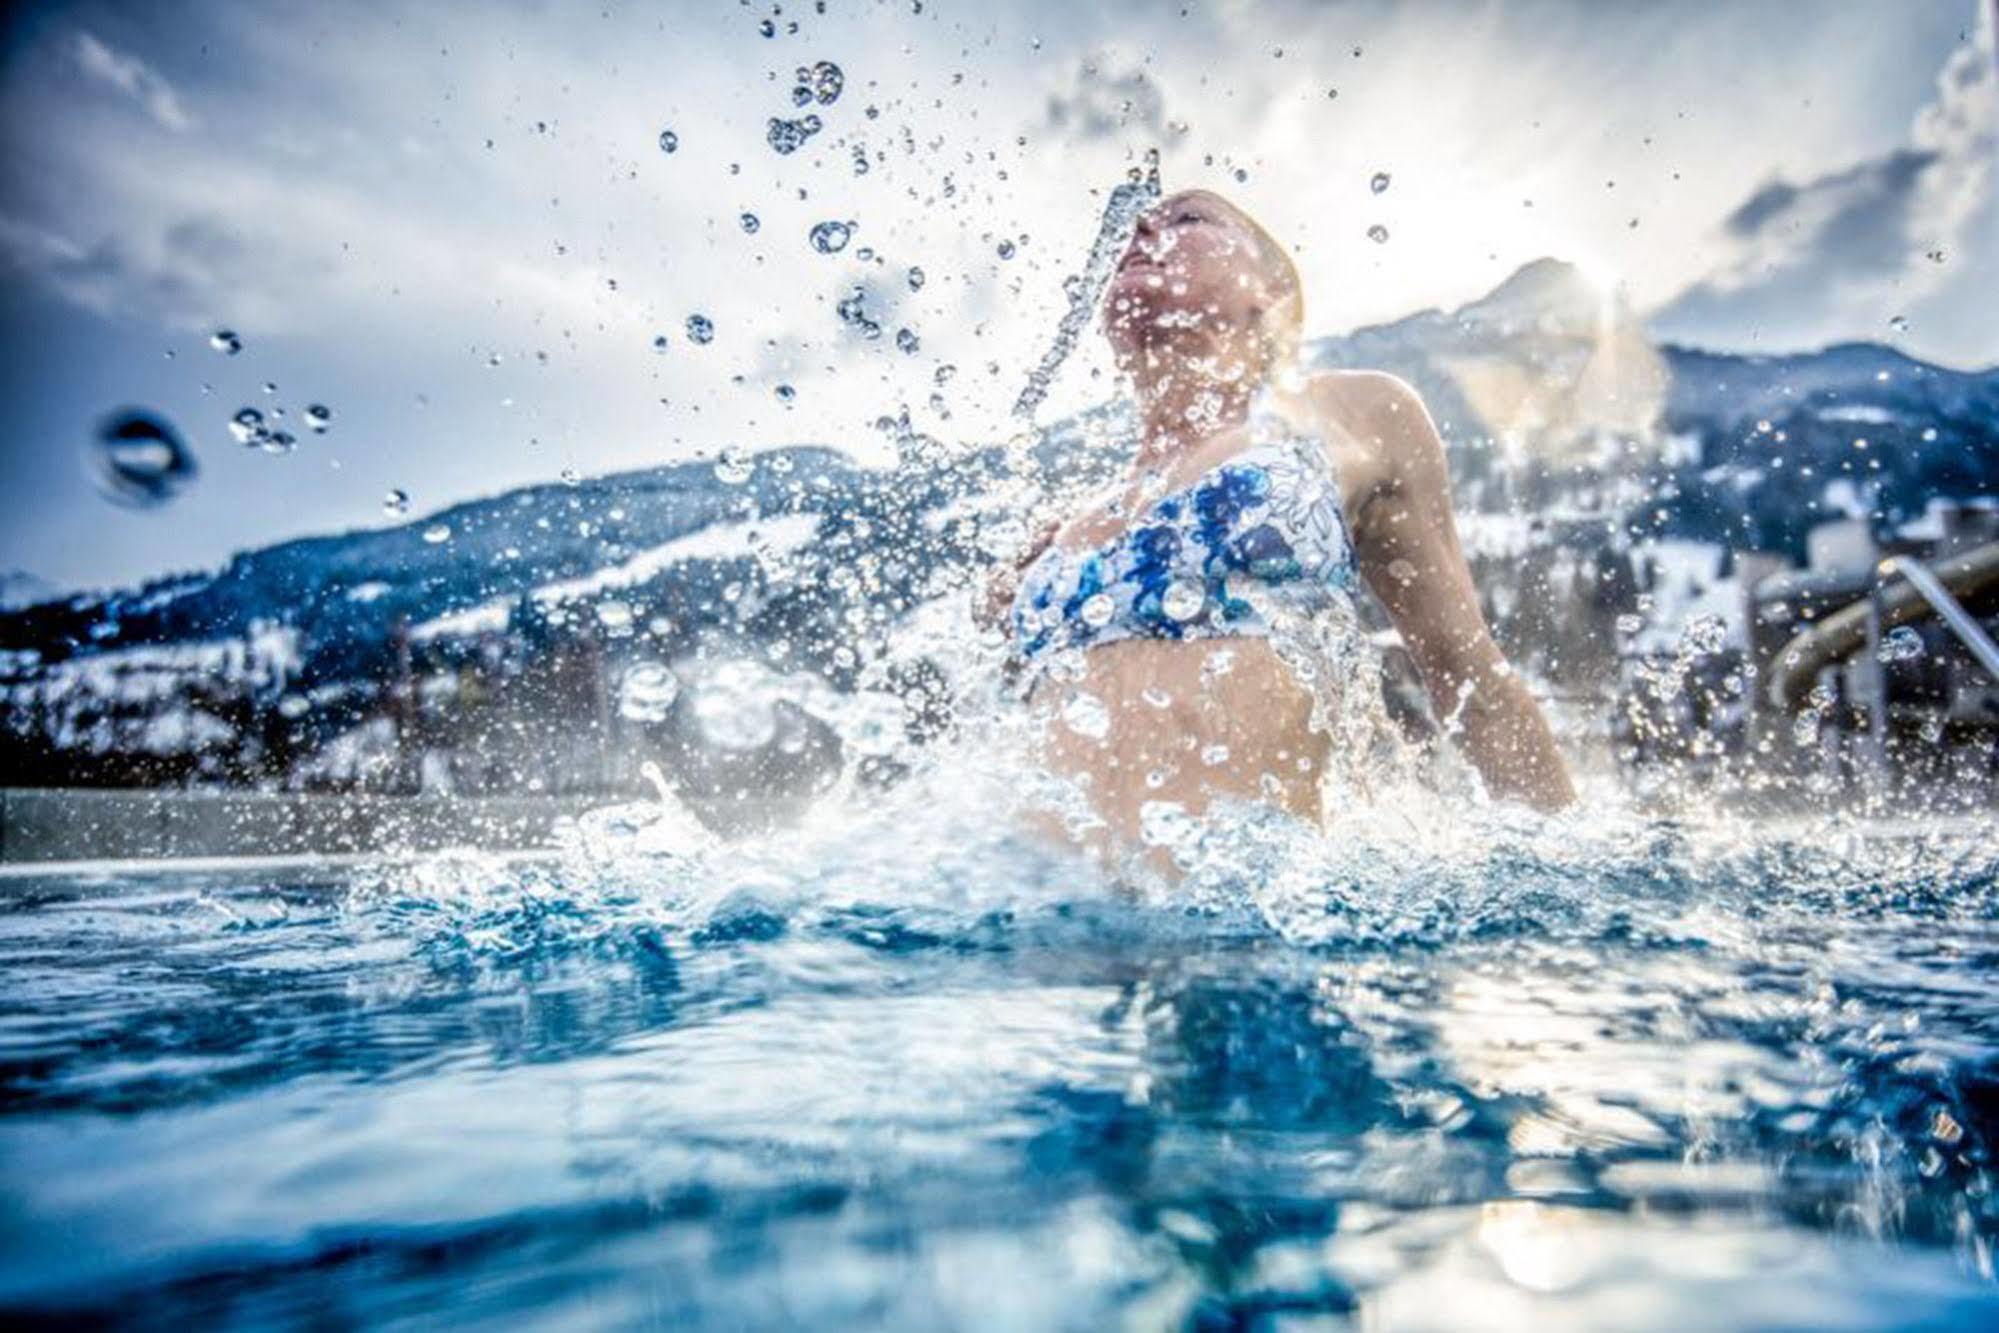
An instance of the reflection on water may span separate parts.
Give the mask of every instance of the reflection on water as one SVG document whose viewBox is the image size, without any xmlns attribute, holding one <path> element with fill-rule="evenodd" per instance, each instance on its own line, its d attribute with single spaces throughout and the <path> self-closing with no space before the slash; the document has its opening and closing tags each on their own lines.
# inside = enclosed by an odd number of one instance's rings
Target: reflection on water
<svg viewBox="0 0 1999 1333">
<path fill-rule="evenodd" d="M 158 872 L 6 881 L 0 952 L 11 981 L 0 1020 L 0 1167 L 12 1205 L 0 1219 L 0 1307 L 80 1315 L 114 1306 L 170 1323 L 414 1317 L 446 1300 L 468 1320 L 822 1327 L 1281 1327 L 1353 1320 L 1387 1327 L 1976 1327 L 1992 1318 L 1990 1146 L 1999 1127 L 1994 851 L 1971 834 L 1823 828 L 1738 840 L 1726 825 L 1579 829 L 1559 852 L 1486 820 L 1457 849 L 1348 839 L 1268 875 L 1156 905 L 1123 898 L 1086 867 L 963 819 L 903 817 L 706 850 L 628 817 L 601 821 L 560 861 L 507 864 L 474 857 L 285 877 Z M 1275 836 L 1246 822 L 1231 846 Z"/>
</svg>

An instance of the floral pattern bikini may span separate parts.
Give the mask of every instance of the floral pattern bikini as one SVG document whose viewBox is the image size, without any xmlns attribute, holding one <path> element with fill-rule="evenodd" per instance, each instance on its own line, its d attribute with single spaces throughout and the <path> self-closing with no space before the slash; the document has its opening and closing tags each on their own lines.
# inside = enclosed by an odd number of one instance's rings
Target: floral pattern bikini
<svg viewBox="0 0 1999 1333">
<path fill-rule="evenodd" d="M 1214 467 L 1188 486 L 1153 502 L 1126 530 L 1094 550 L 1070 551 L 1051 544 L 1025 570 L 1011 611 L 1015 642 L 1025 668 L 1021 688 L 1029 690 L 1054 653 L 1130 638 L 1188 639 L 1272 634 L 1271 614 L 1286 612 L 1308 615 L 1349 594 L 1355 578 L 1354 550 L 1342 511 L 1339 488 L 1321 443 L 1291 435 L 1254 445 Z"/>
</svg>

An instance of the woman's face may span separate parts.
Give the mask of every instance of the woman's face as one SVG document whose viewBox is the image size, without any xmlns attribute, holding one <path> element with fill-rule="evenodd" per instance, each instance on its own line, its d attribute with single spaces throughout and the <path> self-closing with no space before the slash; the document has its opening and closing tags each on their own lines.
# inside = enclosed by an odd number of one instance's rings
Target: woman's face
<svg viewBox="0 0 1999 1333">
<path fill-rule="evenodd" d="M 1232 206 L 1203 190 L 1169 196 L 1139 218 L 1134 236 L 1109 285 L 1103 317 L 1106 334 L 1122 365 L 1145 349 L 1206 344 L 1225 347 L 1232 334 L 1255 334 L 1265 313 L 1281 298 L 1258 241 Z"/>
</svg>

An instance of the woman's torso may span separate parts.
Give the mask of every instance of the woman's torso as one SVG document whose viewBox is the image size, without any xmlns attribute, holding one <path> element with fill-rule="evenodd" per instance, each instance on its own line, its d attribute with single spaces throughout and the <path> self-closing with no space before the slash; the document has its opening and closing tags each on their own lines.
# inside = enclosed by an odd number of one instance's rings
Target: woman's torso
<svg viewBox="0 0 1999 1333">
<path fill-rule="evenodd" d="M 1146 805 L 1166 801 L 1196 815 L 1218 798 L 1266 800 L 1316 823 L 1329 741 L 1311 727 L 1315 697 L 1286 663 L 1271 633 L 1346 600 L 1355 578 L 1351 501 L 1336 475 L 1357 447 L 1335 429 L 1331 453 L 1325 439 L 1267 416 L 1189 453 L 1160 486 L 1158 498 L 1133 504 L 1131 494 L 1089 507 L 1064 527 L 1025 572 L 1012 610 L 1015 642 L 1024 659 L 1030 705 L 1038 720 L 1043 762 L 1086 787 L 1091 807 L 1116 841 L 1129 846 L 1142 838 Z"/>
</svg>

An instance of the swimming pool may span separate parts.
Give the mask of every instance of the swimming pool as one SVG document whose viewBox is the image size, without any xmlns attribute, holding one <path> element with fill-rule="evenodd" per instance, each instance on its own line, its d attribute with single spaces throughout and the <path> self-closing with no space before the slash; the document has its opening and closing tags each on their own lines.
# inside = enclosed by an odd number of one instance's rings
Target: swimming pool
<svg viewBox="0 0 1999 1333">
<path fill-rule="evenodd" d="M 0 1308 L 14 1318 L 172 1326 L 387 1325 L 1028 1328 L 1990 1327 L 1999 1316 L 1990 1151 L 1999 1123 L 1999 850 L 1981 830 L 1666 823 L 1618 815 L 1561 840 L 1489 819 L 1463 847 L 1354 839 L 1210 878 L 1171 903 L 1123 899 L 1071 862 L 975 831 L 862 822 L 692 856 L 632 847 L 509 860 L 472 856 L 367 864 L 103 867 L 0 879 Z"/>
</svg>

